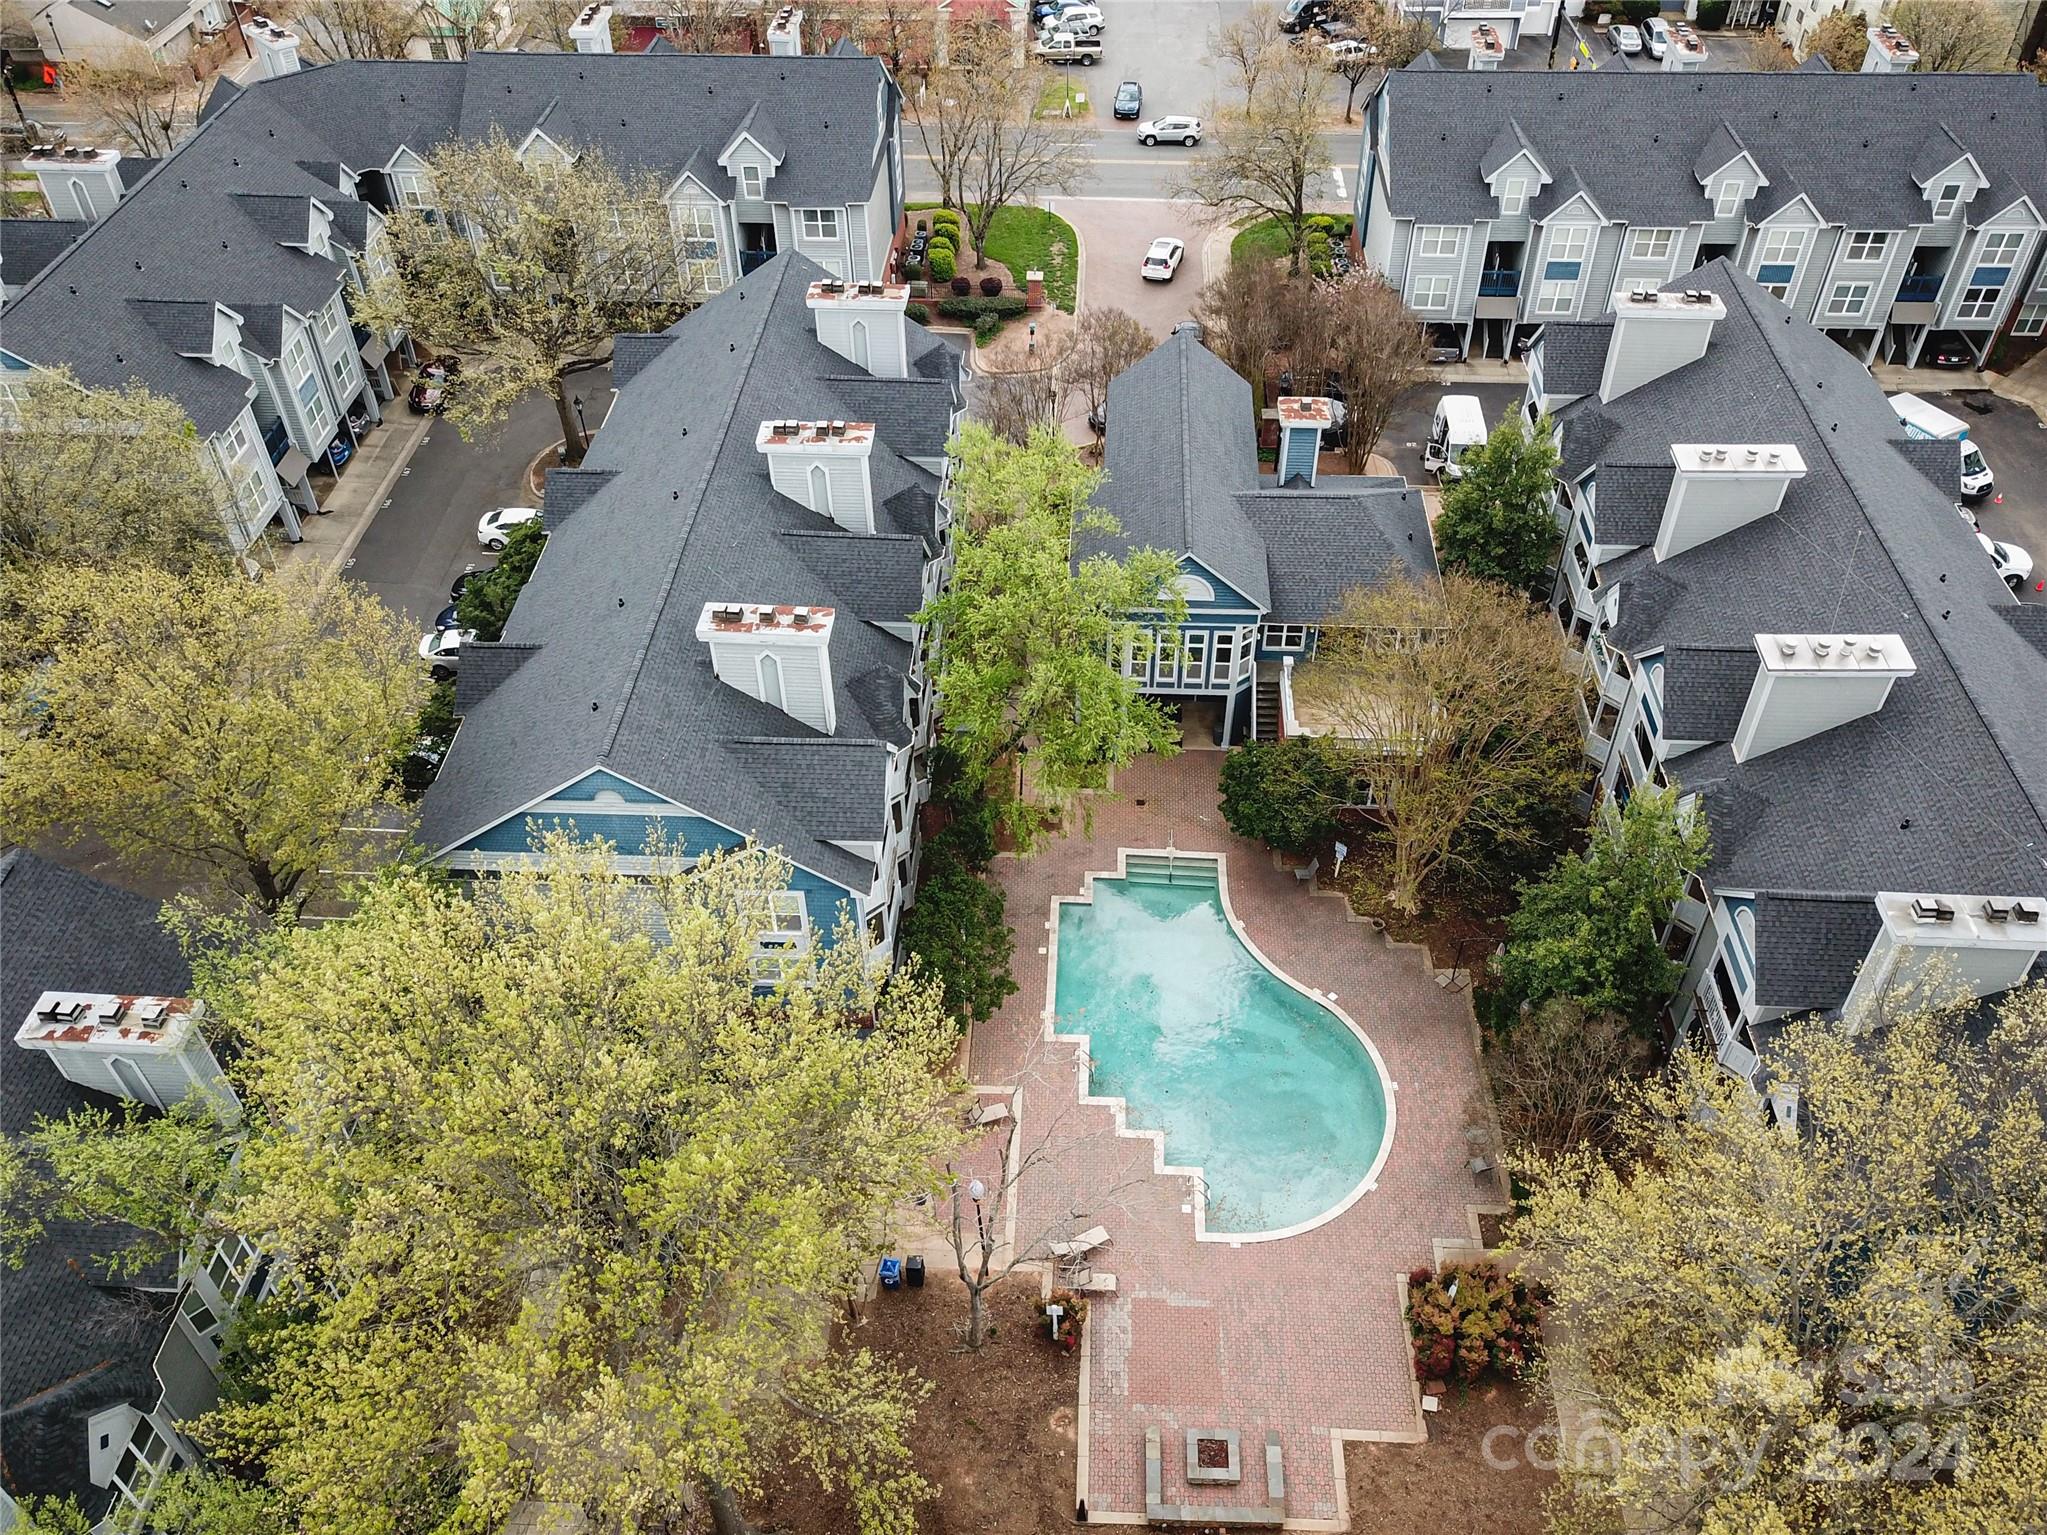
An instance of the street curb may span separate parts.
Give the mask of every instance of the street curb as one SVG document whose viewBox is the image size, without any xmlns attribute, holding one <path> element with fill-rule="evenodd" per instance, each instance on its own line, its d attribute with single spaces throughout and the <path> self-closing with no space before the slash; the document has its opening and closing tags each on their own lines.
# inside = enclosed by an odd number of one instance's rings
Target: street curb
<svg viewBox="0 0 2047 1535">
<path fill-rule="evenodd" d="M 430 414 L 419 417 L 412 430 L 412 440 L 406 444 L 370 497 L 368 513 L 353 532 L 343 541 L 321 575 L 321 583 L 325 585 L 338 577 L 346 568 L 356 549 L 381 511 L 393 488 L 433 424 L 438 418 Z"/>
</svg>

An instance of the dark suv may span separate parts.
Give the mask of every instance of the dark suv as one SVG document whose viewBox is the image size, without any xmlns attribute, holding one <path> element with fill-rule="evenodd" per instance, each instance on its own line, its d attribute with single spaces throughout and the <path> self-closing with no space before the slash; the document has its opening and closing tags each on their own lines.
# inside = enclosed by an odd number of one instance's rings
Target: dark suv
<svg viewBox="0 0 2047 1535">
<path fill-rule="evenodd" d="M 1117 88 L 1113 104 L 1113 116 L 1117 119 L 1138 119 L 1141 115 L 1142 92 L 1138 82 L 1125 80 Z"/>
<path fill-rule="evenodd" d="M 1299 34 L 1332 14 L 1332 0 L 1288 0 L 1279 23 L 1280 31 L 1290 34 Z"/>
</svg>

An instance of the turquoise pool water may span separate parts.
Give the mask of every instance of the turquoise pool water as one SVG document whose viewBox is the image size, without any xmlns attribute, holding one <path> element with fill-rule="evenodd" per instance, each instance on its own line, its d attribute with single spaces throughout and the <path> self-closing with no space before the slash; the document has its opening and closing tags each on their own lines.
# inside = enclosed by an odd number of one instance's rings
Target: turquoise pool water
<svg viewBox="0 0 2047 1535">
<path fill-rule="evenodd" d="M 1224 915 L 1213 862 L 1176 861 L 1171 875 L 1140 854 L 1130 856 L 1124 879 L 1096 878 L 1092 903 L 1065 903 L 1060 907 L 1055 1004 L 1059 1031 L 1090 1036 L 1092 1094 L 1126 1099 L 1129 1126 L 1164 1132 L 1167 1163 L 1200 1166 L 1208 1190 L 1206 1228 L 1217 1233 L 1260 1233 L 1309 1221 L 1340 1203 L 1372 1169 L 1386 1133 L 1387 1103 L 1380 1068 L 1356 1035 L 1331 1009 L 1280 980 L 1245 947 Z"/>
</svg>

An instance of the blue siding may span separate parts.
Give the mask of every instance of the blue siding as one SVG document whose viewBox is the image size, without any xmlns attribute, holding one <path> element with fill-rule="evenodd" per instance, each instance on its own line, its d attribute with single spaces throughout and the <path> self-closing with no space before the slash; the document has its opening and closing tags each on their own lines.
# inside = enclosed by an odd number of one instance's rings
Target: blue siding
<svg viewBox="0 0 2047 1535">
<path fill-rule="evenodd" d="M 1289 428 L 1283 432 L 1282 456 L 1276 473 L 1282 483 L 1297 475 L 1310 480 L 1314 478 L 1319 447 L 1319 431 L 1311 429 Z"/>
<path fill-rule="evenodd" d="M 615 793 L 631 803 L 664 804 L 672 803 L 661 796 L 601 769 L 595 769 L 577 782 L 555 793 L 551 798 L 561 800 L 588 801 L 605 792 Z"/>
<path fill-rule="evenodd" d="M 669 851 L 688 858 L 743 846 L 745 839 L 726 828 L 699 817 L 679 815 L 657 816 L 599 812 L 569 816 L 553 814 L 509 818 L 460 845 L 457 852 L 516 854 L 531 851 L 534 836 L 559 827 L 583 838 L 604 838 L 622 856 L 646 855 L 652 842 L 665 837 Z M 840 905 L 845 902 L 858 918 L 858 899 L 852 892 L 804 869 L 791 865 L 789 887 L 803 893 L 813 931 L 823 943 L 831 943 L 838 923 Z"/>
<path fill-rule="evenodd" d="M 1183 556 L 1180 562 L 1181 571 L 1204 581 L 1214 589 L 1216 599 L 1211 603 L 1189 604 L 1190 617 L 1205 616 L 1212 612 L 1256 613 L 1262 611 L 1253 601 L 1219 578 L 1209 569 L 1191 556 Z"/>
</svg>

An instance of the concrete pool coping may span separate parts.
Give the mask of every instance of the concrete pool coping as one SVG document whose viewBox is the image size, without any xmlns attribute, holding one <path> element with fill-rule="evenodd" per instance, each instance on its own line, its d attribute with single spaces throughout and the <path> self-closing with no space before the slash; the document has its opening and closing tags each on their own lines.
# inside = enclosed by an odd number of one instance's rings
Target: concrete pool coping
<svg viewBox="0 0 2047 1535">
<path fill-rule="evenodd" d="M 1369 1035 L 1332 997 L 1305 986 L 1265 955 L 1234 912 L 1229 889 L 1227 853 L 1181 850 L 1169 844 L 1163 848 L 1119 847 L 1114 870 L 1084 870 L 1082 894 L 1054 896 L 1048 921 L 1046 1003 L 1041 1015 L 1045 1041 L 1075 1044 L 1087 1060 L 1076 1085 L 1079 1103 L 1109 1109 L 1119 1138 L 1151 1140 L 1155 1176 L 1190 1178 L 1199 1197 L 1192 1202 L 1195 1240 L 1237 1247 L 1298 1236 L 1335 1220 L 1375 1188 L 1394 1142 L 1398 1085 Z M 1220 907 L 1236 940 L 1272 976 L 1341 1020 L 1364 1050 L 1382 1085 L 1385 1114 L 1379 1145 L 1365 1175 L 1340 1200 L 1311 1219 L 1275 1229 L 1252 1232 L 1208 1232 L 1206 1223 L 1207 1185 L 1202 1166 L 1167 1163 L 1164 1131 L 1130 1127 L 1125 1097 L 1091 1095 L 1092 1059 L 1090 1033 L 1062 1033 L 1057 1027 L 1057 969 L 1062 907 L 1093 905 L 1096 879 L 1128 880 L 1131 857 L 1214 865 Z"/>
</svg>

